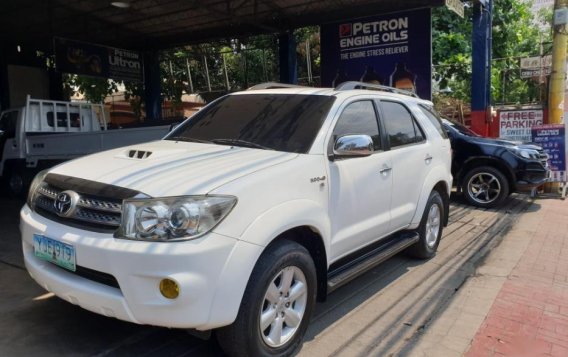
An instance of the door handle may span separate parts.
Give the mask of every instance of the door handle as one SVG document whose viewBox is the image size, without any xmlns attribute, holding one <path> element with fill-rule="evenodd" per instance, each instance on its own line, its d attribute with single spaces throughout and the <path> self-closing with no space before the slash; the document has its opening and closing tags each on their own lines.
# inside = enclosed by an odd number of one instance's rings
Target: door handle
<svg viewBox="0 0 568 357">
<path fill-rule="evenodd" d="M 386 166 L 388 165 L 383 165 L 382 169 L 380 171 L 381 174 L 386 174 L 392 170 L 392 167 Z"/>
<path fill-rule="evenodd" d="M 434 158 L 429 154 L 427 154 L 425 158 L 426 163 L 428 163 Z"/>
</svg>

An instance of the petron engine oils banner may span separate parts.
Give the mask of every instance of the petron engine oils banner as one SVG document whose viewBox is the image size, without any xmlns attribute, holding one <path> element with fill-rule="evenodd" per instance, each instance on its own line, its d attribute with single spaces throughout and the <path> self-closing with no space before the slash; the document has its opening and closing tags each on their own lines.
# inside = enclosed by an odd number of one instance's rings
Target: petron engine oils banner
<svg viewBox="0 0 568 357">
<path fill-rule="evenodd" d="M 432 66 L 431 9 L 426 9 L 415 10 L 388 14 L 356 19 L 342 22 L 321 25 L 321 62 L 322 86 L 329 87 L 334 87 L 345 81 L 360 81 L 396 87 L 414 92 L 424 99 L 431 99 L 432 89 L 431 81 L 432 73 Z"/>
</svg>

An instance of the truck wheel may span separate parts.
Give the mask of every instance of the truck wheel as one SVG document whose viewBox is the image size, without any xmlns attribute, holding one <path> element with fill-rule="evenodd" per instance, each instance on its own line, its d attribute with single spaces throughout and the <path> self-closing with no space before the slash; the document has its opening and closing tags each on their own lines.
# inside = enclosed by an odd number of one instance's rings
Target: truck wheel
<svg viewBox="0 0 568 357">
<path fill-rule="evenodd" d="M 498 170 L 489 166 L 484 166 L 471 169 L 464 177 L 462 185 L 462 191 L 467 201 L 473 205 L 482 208 L 491 208 L 497 206 L 502 203 L 505 198 L 509 196 L 509 186 L 507 178 Z"/>
<path fill-rule="evenodd" d="M 6 191 L 9 197 L 25 198 L 27 186 L 29 183 L 26 176 L 21 170 L 15 169 L 10 169 L 4 176 L 3 184 Z"/>
<path fill-rule="evenodd" d="M 216 330 L 217 339 L 223 350 L 230 356 L 288 356 L 294 353 L 300 346 L 309 322 L 315 302 L 315 295 L 317 281 L 315 268 L 312 258 L 306 249 L 297 243 L 289 241 L 280 241 L 269 247 L 267 251 L 261 255 L 252 273 L 243 297 L 236 321 L 231 325 Z"/>
<path fill-rule="evenodd" d="M 415 258 L 426 259 L 433 257 L 435 254 L 441 238 L 443 229 L 443 221 L 445 216 L 444 207 L 444 203 L 440 193 L 436 191 L 432 191 L 429 197 L 419 226 L 417 232 L 419 235 L 419 241 L 407 250 L 408 254 Z"/>
</svg>

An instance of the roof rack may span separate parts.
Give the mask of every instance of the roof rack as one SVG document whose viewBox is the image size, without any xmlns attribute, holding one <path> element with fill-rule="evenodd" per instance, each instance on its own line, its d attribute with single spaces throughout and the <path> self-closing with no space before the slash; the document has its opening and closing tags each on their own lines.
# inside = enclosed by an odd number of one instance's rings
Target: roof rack
<svg viewBox="0 0 568 357">
<path fill-rule="evenodd" d="M 341 91 L 359 89 L 364 89 L 381 91 L 399 94 L 410 96 L 416 98 L 420 98 L 416 94 L 409 91 L 399 89 L 392 87 L 375 84 L 373 84 L 362 82 L 352 81 L 348 81 L 338 85 L 334 90 Z"/>
<path fill-rule="evenodd" d="M 297 85 L 293 84 L 280 83 L 276 82 L 264 82 L 266 83 L 261 83 L 253 86 L 247 89 L 248 90 L 257 90 L 268 89 L 289 88 L 303 88 L 304 86 Z"/>
</svg>

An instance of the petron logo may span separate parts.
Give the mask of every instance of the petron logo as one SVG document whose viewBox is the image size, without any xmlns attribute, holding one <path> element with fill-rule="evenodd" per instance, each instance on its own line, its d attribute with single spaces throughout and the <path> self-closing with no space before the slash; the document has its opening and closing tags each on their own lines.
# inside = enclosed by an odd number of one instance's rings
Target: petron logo
<svg viewBox="0 0 568 357">
<path fill-rule="evenodd" d="M 66 190 L 58 194 L 55 199 L 54 203 L 54 207 L 55 211 L 59 216 L 64 217 L 70 217 L 75 213 L 76 207 L 80 197 L 76 192 L 70 190 Z"/>
<path fill-rule="evenodd" d="M 349 23 L 345 24 L 341 24 L 339 27 L 339 34 L 340 38 L 346 37 L 350 37 L 351 35 L 352 29 L 352 25 Z"/>
</svg>

